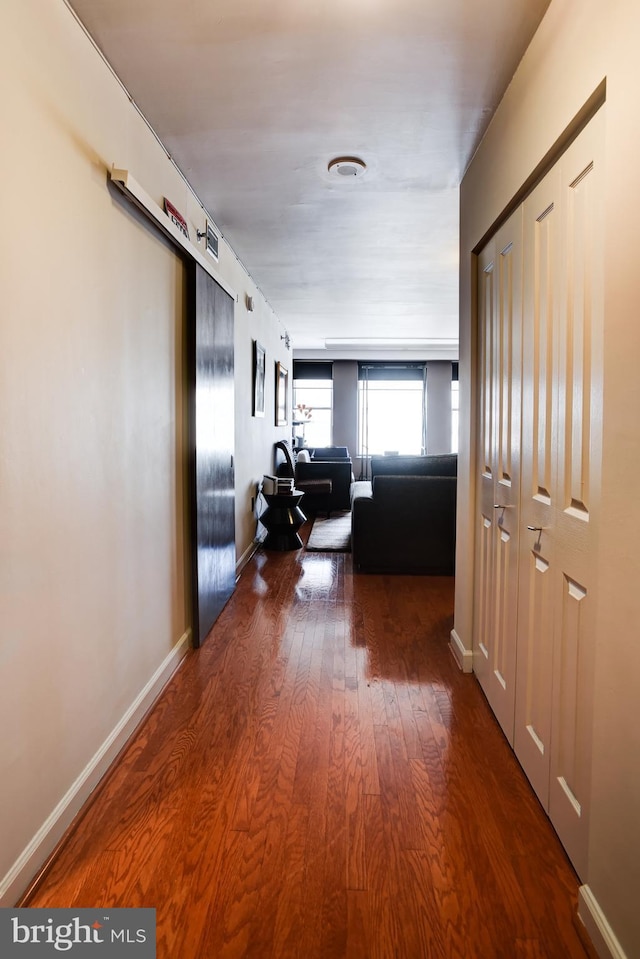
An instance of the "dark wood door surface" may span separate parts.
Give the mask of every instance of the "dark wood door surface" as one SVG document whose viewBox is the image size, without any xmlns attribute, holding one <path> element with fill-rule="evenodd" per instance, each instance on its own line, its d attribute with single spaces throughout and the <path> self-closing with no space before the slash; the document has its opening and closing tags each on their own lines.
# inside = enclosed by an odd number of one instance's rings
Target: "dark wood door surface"
<svg viewBox="0 0 640 959">
<path fill-rule="evenodd" d="M 191 368 L 190 385 L 191 488 L 192 492 L 191 515 L 193 606 L 193 642 L 196 647 L 202 643 L 235 588 L 235 558 L 234 451 L 234 304 L 232 299 L 197 263 L 192 268 L 189 316 L 190 337 L 189 350 Z"/>
</svg>

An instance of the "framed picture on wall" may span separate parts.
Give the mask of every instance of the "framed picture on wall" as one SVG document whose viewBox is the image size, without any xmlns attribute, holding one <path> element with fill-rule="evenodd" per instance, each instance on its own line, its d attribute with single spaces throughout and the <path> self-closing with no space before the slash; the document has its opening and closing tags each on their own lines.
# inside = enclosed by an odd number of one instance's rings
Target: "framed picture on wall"
<svg viewBox="0 0 640 959">
<path fill-rule="evenodd" d="M 261 417 L 265 415 L 265 385 L 266 355 L 264 347 L 255 340 L 253 342 L 253 416 L 257 417 Z"/>
<path fill-rule="evenodd" d="M 280 427 L 288 424 L 288 370 L 280 363 L 276 361 L 276 383 L 275 406 L 275 424 Z"/>
</svg>

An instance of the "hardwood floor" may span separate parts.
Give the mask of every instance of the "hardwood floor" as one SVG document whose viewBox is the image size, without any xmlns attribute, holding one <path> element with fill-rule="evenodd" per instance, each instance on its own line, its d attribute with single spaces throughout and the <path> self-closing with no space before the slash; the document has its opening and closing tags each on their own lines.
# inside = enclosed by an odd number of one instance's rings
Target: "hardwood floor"
<svg viewBox="0 0 640 959">
<path fill-rule="evenodd" d="M 235 593 L 202 649 L 190 654 L 26 903 L 31 906 L 152 906 L 157 909 L 158 959 L 365 959 L 586 959 L 573 921 L 578 883 L 557 839 L 497 725 L 473 677 L 460 674 L 448 647 L 453 605 L 453 580 L 446 578 L 352 575 L 350 555 L 259 552 L 243 573 Z"/>
</svg>

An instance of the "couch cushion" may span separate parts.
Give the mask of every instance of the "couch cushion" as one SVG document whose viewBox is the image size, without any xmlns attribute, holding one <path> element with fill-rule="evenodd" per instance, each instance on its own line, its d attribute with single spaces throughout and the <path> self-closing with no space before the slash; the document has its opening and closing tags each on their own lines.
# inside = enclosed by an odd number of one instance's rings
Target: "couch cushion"
<svg viewBox="0 0 640 959">
<path fill-rule="evenodd" d="M 379 475 L 426 476 L 457 476 L 457 454 L 432 454 L 423 456 L 396 455 L 392 456 L 371 456 L 371 473 L 372 479 Z"/>
<path fill-rule="evenodd" d="M 332 446 L 334 447 L 320 448 L 315 448 L 311 450 L 312 459 L 325 461 L 349 459 L 349 452 L 347 446 Z"/>
</svg>

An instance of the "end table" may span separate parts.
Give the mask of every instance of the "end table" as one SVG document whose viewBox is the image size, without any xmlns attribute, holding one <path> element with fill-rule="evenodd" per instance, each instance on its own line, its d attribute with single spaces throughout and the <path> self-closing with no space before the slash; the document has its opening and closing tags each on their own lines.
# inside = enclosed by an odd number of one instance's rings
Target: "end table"
<svg viewBox="0 0 640 959">
<path fill-rule="evenodd" d="M 298 532 L 306 518 L 299 505 L 304 493 L 295 489 L 289 494 L 263 494 L 268 506 L 260 517 L 260 521 L 267 530 L 267 535 L 262 545 L 267 549 L 282 551 L 292 550 L 301 548 L 303 544 Z"/>
</svg>

